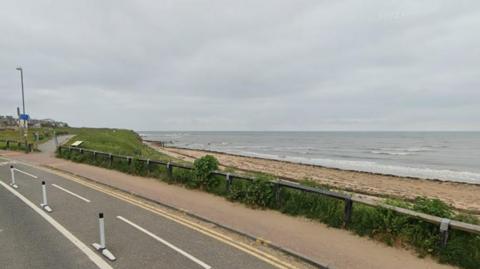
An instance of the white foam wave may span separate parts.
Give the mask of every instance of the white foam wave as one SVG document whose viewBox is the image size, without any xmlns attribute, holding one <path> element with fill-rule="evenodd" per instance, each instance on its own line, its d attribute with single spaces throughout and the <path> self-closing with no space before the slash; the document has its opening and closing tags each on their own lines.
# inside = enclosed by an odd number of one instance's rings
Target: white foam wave
<svg viewBox="0 0 480 269">
<path fill-rule="evenodd" d="M 392 165 L 382 164 L 371 161 L 363 161 L 343 160 L 316 158 L 310 158 L 287 156 L 280 156 L 271 154 L 267 154 L 245 151 L 239 152 L 235 152 L 235 153 L 247 156 L 257 157 L 278 160 L 282 160 L 306 164 L 311 164 L 340 169 L 367 172 L 385 174 L 400 176 L 411 177 L 426 179 L 434 179 L 446 181 L 454 181 L 480 184 L 480 173 L 477 173 L 465 171 L 456 171 L 444 169 L 421 168 Z"/>
<path fill-rule="evenodd" d="M 407 148 L 380 148 L 380 150 L 392 151 L 415 152 L 422 152 L 433 151 L 433 148 L 429 147 L 409 147 Z"/>
<path fill-rule="evenodd" d="M 373 150 L 369 152 L 373 154 L 387 155 L 402 156 L 404 156 L 413 155 L 414 153 L 409 152 L 405 152 L 387 151 Z"/>
<path fill-rule="evenodd" d="M 401 156 L 416 155 L 417 153 L 433 151 L 433 148 L 429 147 L 410 147 L 406 148 L 374 148 L 368 153 L 375 154 Z"/>
<path fill-rule="evenodd" d="M 314 159 L 313 162 L 320 165 L 337 168 L 344 169 L 376 173 L 396 175 L 399 176 L 413 177 L 427 179 L 436 179 L 446 181 L 455 181 L 473 183 L 480 183 L 480 173 L 476 173 L 464 171 L 456 171 L 444 169 L 419 168 L 402 166 L 381 164 L 375 162 L 361 161 L 348 161 L 338 160 L 318 159 Z"/>
</svg>

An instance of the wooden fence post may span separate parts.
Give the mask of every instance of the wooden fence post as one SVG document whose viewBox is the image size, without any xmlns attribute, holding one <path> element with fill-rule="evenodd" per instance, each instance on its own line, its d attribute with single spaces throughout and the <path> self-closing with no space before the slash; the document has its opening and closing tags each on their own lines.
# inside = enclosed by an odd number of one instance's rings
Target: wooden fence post
<svg viewBox="0 0 480 269">
<path fill-rule="evenodd" d="M 133 158 L 129 156 L 127 158 L 128 164 L 128 168 L 131 173 L 135 173 L 135 165 L 134 167 L 133 163 L 134 165 Z"/>
<path fill-rule="evenodd" d="M 349 223 L 351 219 L 352 212 L 353 206 L 353 200 L 352 202 L 351 198 L 347 198 L 343 201 L 345 201 L 344 212 L 344 220 L 343 227 L 346 228 Z"/>
<path fill-rule="evenodd" d="M 441 220 L 440 227 L 440 243 L 442 248 L 445 248 L 447 244 L 448 238 L 449 229 L 450 221 L 452 220 L 444 218 Z"/>
<path fill-rule="evenodd" d="M 109 167 L 111 167 L 113 162 L 113 156 L 110 152 L 108 156 L 109 160 Z"/>
<path fill-rule="evenodd" d="M 146 162 L 146 167 L 147 173 L 145 174 L 150 175 L 150 159 L 147 159 Z"/>
<path fill-rule="evenodd" d="M 167 175 L 169 179 L 172 179 L 173 175 L 173 170 L 171 164 L 171 162 L 169 161 L 166 166 L 167 170 Z"/>
<path fill-rule="evenodd" d="M 275 184 L 274 186 L 275 198 L 276 206 L 279 207 L 280 207 L 280 187 L 279 180 L 277 179 Z"/>
<path fill-rule="evenodd" d="M 226 189 L 227 193 L 230 193 L 231 190 L 232 178 L 229 172 L 228 174 L 227 172 L 226 177 Z"/>
</svg>

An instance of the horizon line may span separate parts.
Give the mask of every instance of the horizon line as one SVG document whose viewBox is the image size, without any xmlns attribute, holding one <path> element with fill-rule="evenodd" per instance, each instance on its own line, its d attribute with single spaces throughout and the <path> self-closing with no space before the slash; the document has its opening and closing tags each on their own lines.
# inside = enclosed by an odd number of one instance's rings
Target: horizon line
<svg viewBox="0 0 480 269">
<path fill-rule="evenodd" d="M 133 130 L 139 132 L 480 132 L 480 130 Z"/>
</svg>

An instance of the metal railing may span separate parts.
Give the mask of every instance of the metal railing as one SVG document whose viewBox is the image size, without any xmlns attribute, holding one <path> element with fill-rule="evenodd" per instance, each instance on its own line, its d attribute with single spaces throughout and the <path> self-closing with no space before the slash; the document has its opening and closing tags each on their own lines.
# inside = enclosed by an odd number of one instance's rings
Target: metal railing
<svg viewBox="0 0 480 269">
<path fill-rule="evenodd" d="M 395 212 L 401 214 L 439 226 L 442 245 L 445 246 L 447 242 L 449 229 L 454 229 L 475 234 L 480 234 L 480 226 L 463 222 L 443 218 L 407 209 L 386 204 L 379 202 L 352 196 L 351 194 L 338 192 L 302 185 L 296 182 L 280 179 L 270 181 L 275 187 L 275 195 L 277 202 L 279 201 L 280 189 L 284 188 L 296 190 L 307 193 L 312 193 L 344 201 L 344 209 L 343 226 L 346 227 L 351 220 L 353 205 L 354 202 L 360 204 L 390 210 Z M 130 166 L 133 160 L 150 164 L 166 165 L 168 177 L 172 177 L 173 168 L 179 168 L 193 170 L 193 166 L 157 160 L 153 160 L 138 158 L 134 158 L 130 156 L 119 155 L 103 152 L 75 147 L 65 146 L 58 147 L 59 153 L 63 150 L 74 151 L 81 153 L 87 152 L 92 153 L 94 158 L 100 155 L 108 157 L 110 167 L 114 158 L 123 159 L 127 161 Z M 214 175 L 225 177 L 227 191 L 229 191 L 234 179 L 252 181 L 256 178 L 244 175 L 222 172 L 224 171 L 214 171 Z"/>
</svg>

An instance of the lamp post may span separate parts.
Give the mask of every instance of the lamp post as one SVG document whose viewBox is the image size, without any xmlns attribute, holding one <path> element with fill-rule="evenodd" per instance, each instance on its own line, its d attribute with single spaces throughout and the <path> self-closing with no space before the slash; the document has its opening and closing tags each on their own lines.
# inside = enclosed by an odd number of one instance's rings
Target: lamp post
<svg viewBox="0 0 480 269">
<path fill-rule="evenodd" d="M 22 111 L 24 115 L 26 113 L 25 110 L 24 92 L 24 90 L 23 75 L 23 71 L 22 67 L 17 67 L 16 70 L 20 71 L 21 81 L 22 98 L 23 111 Z"/>
<path fill-rule="evenodd" d="M 21 67 L 17 67 L 16 70 L 20 71 L 21 81 L 22 98 L 22 102 L 23 114 L 24 116 L 26 114 L 25 107 L 24 89 L 23 74 L 23 68 Z M 28 133 L 28 120 L 25 120 L 24 125 L 26 125 L 22 128 L 25 128 L 24 131 L 25 145 L 25 149 L 28 153 L 28 143 L 27 139 Z"/>
</svg>

